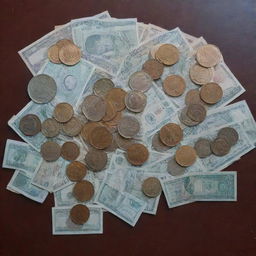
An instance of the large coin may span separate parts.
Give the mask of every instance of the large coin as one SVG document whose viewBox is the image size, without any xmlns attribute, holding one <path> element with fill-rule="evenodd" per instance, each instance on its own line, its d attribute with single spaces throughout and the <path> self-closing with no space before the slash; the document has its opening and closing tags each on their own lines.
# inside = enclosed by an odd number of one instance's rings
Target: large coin
<svg viewBox="0 0 256 256">
<path fill-rule="evenodd" d="M 73 206 L 70 211 L 70 218 L 72 222 L 78 225 L 82 225 L 88 221 L 90 214 L 89 208 L 87 206 L 80 204 L 76 204 L 78 205 Z"/>
<path fill-rule="evenodd" d="M 156 151 L 161 152 L 162 152 L 166 151 L 171 148 L 169 147 L 168 147 L 161 142 L 160 137 L 158 132 L 156 133 L 155 134 L 152 139 L 152 146 Z"/>
<path fill-rule="evenodd" d="M 197 140 L 194 146 L 194 150 L 195 149 L 197 154 L 200 158 L 204 158 L 210 156 L 212 153 L 211 146 L 211 142 L 207 139 L 201 138 Z"/>
<path fill-rule="evenodd" d="M 66 142 L 62 145 L 61 150 L 61 156 L 65 159 L 71 161 L 73 161 L 79 156 L 80 152 L 79 146 L 76 143 L 72 142 Z"/>
<path fill-rule="evenodd" d="M 52 45 L 52 46 L 48 48 L 48 57 L 51 62 L 57 64 L 61 63 L 60 59 L 59 58 L 59 47 L 56 44 Z"/>
<path fill-rule="evenodd" d="M 177 163 L 174 157 L 173 157 L 168 161 L 167 166 L 167 171 L 170 175 L 175 176 L 180 176 L 184 174 L 186 170 L 185 168 L 178 164 Z"/>
<path fill-rule="evenodd" d="M 85 123 L 82 129 L 80 134 L 83 139 L 86 143 L 89 143 L 89 138 L 91 133 L 96 127 L 100 127 L 103 126 L 101 123 L 97 122 L 87 122 L 89 123 Z"/>
<path fill-rule="evenodd" d="M 142 190 L 145 195 L 149 197 L 154 198 L 160 195 L 162 190 L 160 180 L 154 177 L 150 177 L 146 179 L 143 182 L 142 186 Z"/>
<path fill-rule="evenodd" d="M 70 66 L 73 65 L 77 64 L 80 60 L 81 58 L 81 52 L 80 48 L 73 44 L 64 44 L 59 50 L 59 57 L 60 61 L 66 65 Z"/>
<path fill-rule="evenodd" d="M 74 112 L 73 108 L 70 104 L 66 103 L 58 103 L 55 108 L 53 113 L 53 117 L 59 122 L 64 123 L 69 121 L 73 116 Z"/>
<path fill-rule="evenodd" d="M 114 105 L 111 101 L 106 101 L 106 111 L 105 115 L 102 120 L 103 121 L 107 122 L 108 121 L 112 120 L 117 115 L 117 111 Z"/>
<path fill-rule="evenodd" d="M 204 104 L 200 97 L 200 93 L 198 89 L 193 89 L 189 90 L 186 94 L 185 99 L 185 103 L 186 105 L 193 104 L 202 104 L 202 105 Z"/>
<path fill-rule="evenodd" d="M 106 127 L 102 126 L 103 127 L 97 127 L 92 130 L 89 136 L 89 140 L 91 145 L 96 148 L 99 149 L 104 149 L 111 145 L 113 137 L 112 136 L 112 135 Z"/>
<path fill-rule="evenodd" d="M 35 76 L 29 81 L 28 86 L 28 92 L 29 96 L 34 102 L 39 103 L 47 103 L 51 101 L 55 96 L 57 91 L 57 86 L 55 80 L 51 77 L 45 74 L 40 74 Z"/>
<path fill-rule="evenodd" d="M 195 162 L 197 157 L 195 149 L 193 147 L 185 145 L 186 146 L 182 146 L 176 151 L 175 155 L 175 159 L 178 164 L 185 167 L 191 166 Z"/>
<path fill-rule="evenodd" d="M 127 147 L 126 153 L 128 162 L 133 165 L 137 166 L 141 166 L 142 165 L 148 160 L 149 156 L 149 152 L 147 148 L 143 145 L 138 143 L 135 143 Z"/>
<path fill-rule="evenodd" d="M 220 129 L 217 136 L 220 138 L 222 138 L 226 139 L 227 142 L 232 146 L 236 144 L 239 138 L 239 135 L 235 129 L 231 127 L 225 127 L 221 129 Z"/>
<path fill-rule="evenodd" d="M 93 198 L 94 192 L 94 187 L 92 183 L 86 180 L 82 180 L 84 181 L 77 182 L 73 188 L 72 194 L 78 201 L 83 202 L 88 201 Z"/>
<path fill-rule="evenodd" d="M 183 132 L 179 125 L 178 125 L 174 123 L 169 123 L 165 125 L 160 129 L 159 136 L 160 134 L 160 139 L 164 145 L 169 146 L 169 147 L 177 145 L 182 139 L 183 137 Z"/>
<path fill-rule="evenodd" d="M 37 134 L 41 131 L 41 122 L 39 118 L 36 115 L 32 114 L 28 114 L 24 116 L 20 119 L 19 126 L 19 128 L 23 134 L 27 135 L 28 136 L 33 136 Z"/>
<path fill-rule="evenodd" d="M 131 90 L 133 91 L 128 92 L 125 98 L 125 104 L 127 109 L 133 112 L 138 113 L 143 111 L 147 103 L 147 98 L 145 94 L 139 91 L 137 91 Z"/>
<path fill-rule="evenodd" d="M 154 59 L 148 59 L 143 65 L 142 70 L 149 74 L 153 80 L 156 80 L 160 78 L 162 74 L 164 69 L 164 65 L 158 61 Z"/>
<path fill-rule="evenodd" d="M 41 155 L 44 160 L 49 162 L 56 161 L 60 156 L 61 152 L 61 148 L 56 142 L 50 141 L 48 141 L 41 145 Z"/>
<path fill-rule="evenodd" d="M 119 134 L 125 138 L 132 138 L 136 135 L 137 135 L 140 130 L 140 124 L 138 120 L 134 117 L 130 116 L 124 116 L 120 121 L 117 128 L 118 128 L 118 130 Z"/>
<path fill-rule="evenodd" d="M 222 138 L 216 138 L 211 144 L 211 149 L 214 154 L 218 156 L 223 156 L 229 153 L 229 152 L 231 148 L 231 146 L 226 139 Z"/>
<path fill-rule="evenodd" d="M 129 87 L 133 90 L 142 91 L 140 92 L 145 92 L 151 88 L 152 84 L 152 80 L 151 76 L 147 73 L 143 71 L 139 71 L 134 73 L 130 76 L 128 83 Z"/>
<path fill-rule="evenodd" d="M 59 134 L 60 130 L 60 126 L 58 122 L 54 119 L 53 118 L 49 118 L 44 121 L 43 121 L 41 129 L 42 134 L 47 137 L 51 138 L 57 136 Z"/>
<path fill-rule="evenodd" d="M 107 164 L 107 160 L 108 160 L 106 152 L 99 150 L 94 149 L 90 149 L 87 153 L 85 157 L 85 162 L 87 166 L 90 170 L 95 171 L 95 172 L 103 170 Z"/>
<path fill-rule="evenodd" d="M 186 86 L 185 80 L 180 76 L 178 75 L 168 75 L 163 82 L 163 89 L 166 94 L 170 96 L 177 97 L 183 94 L 185 90 Z"/>
<path fill-rule="evenodd" d="M 171 44 L 164 44 L 160 46 L 156 53 L 156 59 L 165 65 L 169 66 L 174 64 L 178 62 L 179 60 L 179 51 L 176 46 L 175 46 Z"/>
<path fill-rule="evenodd" d="M 202 86 L 200 92 L 200 96 L 203 101 L 209 104 L 214 104 L 218 102 L 222 97 L 223 95 L 223 91 L 221 87 L 216 83 L 209 83 Z"/>
<path fill-rule="evenodd" d="M 206 68 L 201 66 L 197 64 L 195 64 L 191 66 L 189 72 L 190 78 L 195 84 L 202 85 L 211 82 L 213 78 L 214 72 L 213 68 Z"/>
<path fill-rule="evenodd" d="M 79 134 L 82 128 L 82 124 L 80 120 L 76 117 L 72 117 L 69 121 L 63 124 L 62 128 L 63 132 L 68 136 L 72 136 L 70 137 L 77 136 Z"/>
<path fill-rule="evenodd" d="M 105 96 L 108 92 L 110 90 L 115 87 L 115 86 L 111 79 L 105 78 L 103 78 L 98 80 L 94 83 L 93 88 L 94 95 L 95 93 L 96 95 L 101 97 L 105 97 Z"/>
<path fill-rule="evenodd" d="M 206 115 L 206 111 L 205 107 L 200 104 L 190 104 L 187 109 L 187 113 L 186 113 L 189 118 L 197 122 L 201 122 L 205 119 Z"/>
<path fill-rule="evenodd" d="M 130 139 L 127 139 L 123 137 L 118 133 L 114 133 L 113 138 L 117 144 L 117 145 L 120 149 L 125 150 L 132 144 L 134 144 L 134 140 Z"/>
<path fill-rule="evenodd" d="M 199 124 L 200 122 L 192 120 L 192 119 L 187 116 L 187 111 L 188 107 L 184 107 L 186 108 L 183 108 L 179 116 L 179 120 L 182 121 L 180 122 L 187 126 L 191 127 Z"/>
<path fill-rule="evenodd" d="M 105 98 L 113 104 L 117 111 L 121 111 L 121 110 L 125 109 L 125 104 L 124 100 L 126 95 L 126 93 L 123 89 L 119 88 L 113 88 L 108 91 L 105 97 Z"/>
<path fill-rule="evenodd" d="M 70 180 L 75 182 L 80 181 L 84 178 L 87 172 L 87 168 L 86 168 L 85 164 L 82 163 L 78 161 L 73 161 L 67 166 L 66 170 L 66 174 L 67 176 Z"/>
</svg>

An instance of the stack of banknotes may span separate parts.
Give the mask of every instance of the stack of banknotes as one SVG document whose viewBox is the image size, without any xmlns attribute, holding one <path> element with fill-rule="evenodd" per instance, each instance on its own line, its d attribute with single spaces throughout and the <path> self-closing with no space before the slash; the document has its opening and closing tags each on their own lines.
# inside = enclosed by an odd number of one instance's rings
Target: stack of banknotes
<svg viewBox="0 0 256 256">
<path fill-rule="evenodd" d="M 44 202 L 49 193 L 53 193 L 55 205 L 52 209 L 52 229 L 54 235 L 77 234 L 103 234 L 103 213 L 108 211 L 134 227 L 142 213 L 156 215 L 160 196 L 153 198 L 145 196 L 141 190 L 142 182 L 148 177 L 157 177 L 161 182 L 163 193 L 170 208 L 198 201 L 236 201 L 237 193 L 236 172 L 232 171 L 219 172 L 256 147 L 256 123 L 245 100 L 230 104 L 233 100 L 242 94 L 245 90 L 230 70 L 223 60 L 214 68 L 214 81 L 221 85 L 223 92 L 223 98 L 216 104 L 209 106 L 205 120 L 196 126 L 190 127 L 181 124 L 184 136 L 182 142 L 178 145 L 193 145 L 201 137 L 211 139 L 215 137 L 219 130 L 224 127 L 233 127 L 239 134 L 238 142 L 233 146 L 227 155 L 220 157 L 213 154 L 206 158 L 197 158 L 196 163 L 185 169 L 185 174 L 178 176 L 173 176 L 167 170 L 169 161 L 174 155 L 177 147 L 173 147 L 163 152 L 156 151 L 152 146 L 152 137 L 161 127 L 169 122 L 180 123 L 179 118 L 180 111 L 184 108 L 184 96 L 170 98 L 161 88 L 162 80 L 171 73 L 182 75 L 186 82 L 186 90 L 197 89 L 198 85 L 194 84 L 189 78 L 188 73 L 189 68 L 195 61 L 195 53 L 198 48 L 207 43 L 203 37 L 197 38 L 186 33 L 177 28 L 167 30 L 154 25 L 138 22 L 136 18 L 122 19 L 111 17 L 107 10 L 92 17 L 75 19 L 64 25 L 57 26 L 50 32 L 18 52 L 33 75 L 46 74 L 54 78 L 59 88 L 56 97 L 52 102 L 45 104 L 37 104 L 31 101 L 18 113 L 9 120 L 8 124 L 25 142 L 7 139 L 4 156 L 3 167 L 13 169 L 14 173 L 7 187 L 8 190 L 40 203 Z M 35 114 L 42 120 L 51 117 L 55 105 L 60 102 L 66 102 L 72 105 L 77 115 L 82 111 L 78 108 L 96 81 L 101 78 L 110 78 L 116 86 L 128 90 L 128 81 L 131 74 L 140 70 L 143 64 L 148 58 L 150 49 L 155 45 L 164 43 L 175 45 L 182 53 L 182 57 L 177 65 L 172 66 L 164 71 L 162 78 L 154 82 L 154 86 L 146 92 L 147 104 L 144 110 L 140 115 L 140 120 L 143 131 L 137 139 L 147 146 L 150 154 L 148 160 L 141 166 L 133 166 L 127 161 L 122 148 L 108 154 L 108 162 L 106 168 L 99 172 L 88 171 L 85 178 L 93 184 L 95 192 L 93 198 L 85 203 L 90 211 L 89 221 L 82 225 L 78 225 L 72 222 L 69 216 L 72 206 L 79 203 L 72 195 L 74 183 L 66 177 L 66 166 L 70 163 L 61 158 L 54 162 L 47 162 L 41 159 L 40 147 L 47 140 L 41 133 L 34 136 L 25 136 L 19 129 L 19 120 L 26 114 Z M 57 65 L 49 61 L 47 57 L 47 49 L 61 39 L 70 39 L 82 50 L 82 58 L 79 64 L 69 67 L 62 64 Z M 80 136 L 75 136 L 74 141 L 80 145 L 80 155 L 77 160 L 83 161 L 88 148 Z M 76 86 L 67 88 L 64 79 L 71 73 L 76 79 Z M 60 144 L 71 139 L 62 134 L 53 139 Z"/>
</svg>

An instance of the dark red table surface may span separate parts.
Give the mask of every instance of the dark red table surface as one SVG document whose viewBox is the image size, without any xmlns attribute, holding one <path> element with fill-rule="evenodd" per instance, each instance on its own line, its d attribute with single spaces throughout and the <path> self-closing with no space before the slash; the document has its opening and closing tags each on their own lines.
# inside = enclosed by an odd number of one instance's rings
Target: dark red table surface
<svg viewBox="0 0 256 256">
<path fill-rule="evenodd" d="M 161 197 L 156 217 L 144 213 L 134 228 L 109 213 L 104 213 L 104 235 L 94 235 L 53 236 L 51 226 L 51 208 L 54 204 L 52 195 L 41 205 L 26 198 L 15 194 L 5 189 L 14 171 L 3 168 L 0 172 L 0 255 L 6 256 L 13 255 L 74 255 L 188 255 L 251 256 L 256 254 L 256 151 L 251 151 L 240 160 L 225 169 L 238 171 L 238 202 L 198 202 L 168 210 L 165 198 Z M 21 140 L 7 125 L 7 121 L 23 107 L 29 100 L 26 90 L 28 81 L 32 76 L 19 56 L 16 52 L 36 40 L 53 29 L 54 25 L 66 23 L 71 19 L 93 15 L 108 9 L 112 17 L 120 18 L 137 17 L 139 21 L 155 24 L 167 29 L 171 29 L 179 26 L 183 31 L 198 37 L 202 35 L 209 42 L 219 46 L 223 54 L 225 61 L 237 78 L 247 91 L 235 101 L 246 99 L 255 118 L 256 115 L 256 102 L 255 98 L 256 86 L 256 1 L 238 0 L 211 0 L 179 1 L 163 0 L 159 1 L 145 0 L 138 1 L 124 0 L 90 0 L 86 1 L 64 0 L 49 1 L 45 0 L 2 0 L 0 12 L 1 43 L 0 54 L 0 88 L 1 106 L 0 110 L 1 158 L 2 162 L 6 138 Z"/>
</svg>

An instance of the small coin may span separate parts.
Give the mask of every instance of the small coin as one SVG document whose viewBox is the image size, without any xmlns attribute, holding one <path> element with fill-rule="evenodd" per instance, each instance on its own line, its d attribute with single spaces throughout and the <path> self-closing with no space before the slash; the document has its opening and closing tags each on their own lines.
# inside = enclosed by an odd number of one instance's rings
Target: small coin
<svg viewBox="0 0 256 256">
<path fill-rule="evenodd" d="M 94 187 L 92 183 L 86 180 L 82 180 L 84 181 L 77 182 L 73 188 L 72 194 L 78 201 L 83 202 L 88 201 L 93 198 L 94 192 Z"/>
<path fill-rule="evenodd" d="M 123 150 L 126 150 L 128 147 L 129 146 L 132 144 L 134 144 L 134 140 L 125 138 L 123 137 L 118 133 L 114 133 L 113 137 L 115 141 L 116 142 L 118 147 Z"/>
<path fill-rule="evenodd" d="M 186 108 L 183 108 L 179 116 L 179 120 L 182 121 L 180 122 L 187 126 L 191 127 L 199 124 L 200 122 L 192 120 L 192 119 L 187 116 L 187 111 L 188 107 L 184 107 Z"/>
<path fill-rule="evenodd" d="M 187 113 L 186 113 L 189 118 L 197 122 L 201 122 L 205 119 L 206 115 L 206 111 L 205 107 L 200 104 L 191 104 L 189 105 L 188 105 L 187 109 Z"/>
<path fill-rule="evenodd" d="M 225 127 L 221 129 L 220 129 L 217 136 L 219 137 L 217 138 L 223 138 L 232 146 L 236 144 L 239 138 L 239 135 L 235 129 L 231 127 Z"/>
<path fill-rule="evenodd" d="M 143 71 L 139 71 L 134 73 L 130 76 L 128 83 L 129 87 L 133 90 L 136 90 L 141 92 L 145 92 L 151 88 L 152 84 L 152 80 L 151 76 L 147 73 Z"/>
<path fill-rule="evenodd" d="M 109 121 L 113 119 L 117 114 L 117 111 L 113 103 L 109 101 L 105 101 L 106 103 L 106 110 L 105 115 L 102 120 L 103 121 Z"/>
<path fill-rule="evenodd" d="M 149 156 L 149 152 L 145 146 L 141 144 L 137 143 L 135 143 L 127 147 L 126 154 L 127 152 L 127 159 L 129 163 L 136 166 L 140 166 L 142 165 L 148 160 Z"/>
<path fill-rule="evenodd" d="M 57 91 L 57 87 L 56 83 L 54 79 L 48 75 L 44 74 L 40 74 L 35 76 L 29 81 L 27 91 L 28 89 L 29 98 L 30 96 L 31 100 L 37 103 L 47 103 L 51 101 L 55 96 Z"/>
<path fill-rule="evenodd" d="M 175 155 L 175 159 L 178 164 L 185 167 L 191 166 L 196 160 L 197 157 L 195 149 L 193 147 L 185 145 L 186 146 L 182 146 L 176 151 Z"/>
<path fill-rule="evenodd" d="M 156 59 L 156 53 L 160 46 L 164 44 L 156 44 L 158 45 L 154 45 L 150 50 L 149 58 L 150 57 L 154 59 Z"/>
<path fill-rule="evenodd" d="M 206 44 L 206 45 L 199 47 L 196 54 L 196 58 L 198 62 L 201 66 L 209 68 L 209 67 L 213 67 L 219 63 L 222 59 L 222 55 L 218 47 L 214 45 L 210 44 Z"/>
<path fill-rule="evenodd" d="M 103 125 L 99 122 L 87 122 L 89 123 L 85 123 L 82 129 L 80 134 L 83 139 L 86 143 L 89 143 L 89 140 L 90 134 L 92 131 L 93 130 L 97 127 L 101 127 Z"/>
<path fill-rule="evenodd" d="M 59 48 L 59 49 L 64 46 L 67 45 L 73 45 L 74 44 L 73 41 L 72 41 L 68 39 L 62 39 L 58 41 L 57 40 L 56 44 Z"/>
<path fill-rule="evenodd" d="M 142 70 L 149 74 L 153 80 L 156 80 L 160 78 L 162 74 L 164 69 L 164 65 L 158 61 L 154 59 L 148 59 L 143 65 Z"/>
<path fill-rule="evenodd" d="M 70 218 L 72 222 L 78 225 L 82 225 L 88 221 L 90 214 L 89 208 L 87 206 L 80 204 L 76 204 L 78 205 L 73 206 L 70 211 Z"/>
<path fill-rule="evenodd" d="M 193 89 L 189 90 L 186 94 L 185 99 L 185 103 L 186 105 L 193 104 L 202 104 L 202 105 L 204 104 L 200 97 L 200 93 L 198 89 Z"/>
<path fill-rule="evenodd" d="M 86 118 L 91 121 L 99 121 L 105 116 L 106 110 L 106 104 L 105 100 L 101 97 L 94 95 L 88 95 L 84 100 L 82 104 L 82 111 Z"/>
<path fill-rule="evenodd" d="M 71 161 L 73 161 L 79 156 L 80 152 L 79 146 L 76 143 L 72 142 L 66 142 L 62 145 L 61 150 L 61 156 L 65 159 Z"/>
<path fill-rule="evenodd" d="M 108 92 L 110 90 L 115 87 L 115 86 L 111 79 L 105 78 L 103 78 L 98 80 L 94 83 L 93 88 L 93 90 L 94 94 L 101 97 L 105 97 L 105 96 Z"/>
<path fill-rule="evenodd" d="M 50 138 L 54 137 L 58 135 L 60 131 L 60 126 L 58 122 L 54 119 L 53 118 L 49 118 L 45 120 L 44 120 L 42 124 L 41 131 L 43 134 L 45 136 L 49 138 Z"/>
<path fill-rule="evenodd" d="M 57 104 L 54 110 L 53 117 L 59 122 L 64 123 L 69 121 L 73 116 L 74 112 L 73 108 L 70 104 L 66 103 L 61 103 Z"/>
<path fill-rule="evenodd" d="M 162 190 L 160 180 L 154 177 L 150 177 L 146 179 L 143 182 L 142 186 L 142 190 L 145 195 L 149 197 L 154 198 L 160 195 Z"/>
<path fill-rule="evenodd" d="M 89 169 L 96 172 L 99 171 L 103 170 L 107 164 L 107 156 L 106 152 L 105 152 L 101 150 L 91 149 L 90 148 L 85 157 L 85 162 Z"/>
<path fill-rule="evenodd" d="M 125 97 L 125 104 L 127 109 L 133 112 L 138 113 L 143 111 L 147 103 L 147 98 L 145 94 L 139 91 L 131 90 L 133 91 L 128 92 Z"/>
<path fill-rule="evenodd" d="M 130 116 L 124 116 L 120 121 L 117 127 L 119 134 L 125 138 L 132 138 L 136 135 L 137 135 L 140 130 L 140 124 L 138 120 L 134 117 Z"/>
<path fill-rule="evenodd" d="M 60 59 L 59 58 L 59 47 L 56 44 L 52 45 L 52 46 L 48 48 L 48 57 L 51 62 L 57 64 L 61 63 Z"/>
<path fill-rule="evenodd" d="M 73 161 L 67 166 L 66 170 L 66 174 L 67 176 L 70 180 L 75 182 L 80 181 L 84 178 L 87 172 L 87 170 L 86 166 L 82 163 L 78 161 Z"/>
<path fill-rule="evenodd" d="M 178 75 L 170 75 L 166 77 L 166 78 L 163 82 L 163 89 L 166 94 L 170 96 L 177 97 L 183 94 L 185 90 L 186 86 L 185 80 L 180 76 Z"/>
<path fill-rule="evenodd" d="M 231 148 L 231 146 L 226 139 L 222 138 L 216 138 L 211 144 L 211 149 L 213 153 L 217 156 L 223 156 L 229 153 L 229 152 Z"/>
<path fill-rule="evenodd" d="M 210 156 L 212 153 L 211 147 L 211 143 L 210 140 L 202 138 L 201 138 L 197 140 L 194 146 L 194 150 L 195 149 L 197 154 L 200 158 L 204 158 Z"/>
<path fill-rule="evenodd" d="M 41 122 L 39 118 L 36 115 L 32 114 L 28 114 L 24 116 L 20 119 L 19 126 L 19 128 L 23 134 L 24 134 L 27 136 L 33 136 L 37 134 L 41 131 Z"/>
<path fill-rule="evenodd" d="M 160 138 L 159 133 L 155 133 L 155 134 L 152 139 L 152 146 L 156 151 L 161 152 L 167 151 L 167 150 L 171 148 L 169 147 L 168 147 L 161 142 Z"/>
<path fill-rule="evenodd" d="M 60 61 L 66 65 L 71 66 L 76 64 L 80 61 L 81 57 L 81 52 L 80 48 L 73 44 L 69 43 L 70 44 L 65 44 L 61 47 L 59 49 L 59 57 Z"/>
<path fill-rule="evenodd" d="M 160 46 L 155 55 L 157 60 L 159 61 L 165 65 L 169 66 L 174 64 L 178 62 L 179 60 L 179 51 L 177 47 L 171 44 L 164 44 Z"/>
<path fill-rule="evenodd" d="M 168 123 L 161 128 L 159 134 L 161 142 L 167 146 L 171 147 L 176 145 L 182 140 L 183 136 L 183 132 L 179 125 L 178 125 L 174 123 Z"/>
<path fill-rule="evenodd" d="M 221 87 L 216 83 L 209 83 L 202 86 L 200 92 L 200 96 L 203 101 L 209 104 L 213 104 L 217 103 L 221 99 L 223 95 L 223 91 Z"/>
<path fill-rule="evenodd" d="M 195 64 L 191 66 L 189 71 L 190 79 L 196 84 L 201 85 L 206 84 L 212 81 L 214 75 L 214 71 L 213 68 L 206 68 L 201 66 L 197 64 Z"/>
<path fill-rule="evenodd" d="M 112 136 L 112 135 L 106 127 L 102 126 L 103 127 L 97 127 L 92 130 L 89 136 L 89 140 L 91 145 L 96 148 L 99 149 L 104 149 L 111 145 L 113 137 Z"/>
<path fill-rule="evenodd" d="M 76 117 L 72 117 L 69 121 L 63 124 L 62 129 L 64 133 L 68 136 L 72 136 L 70 137 L 76 136 L 80 133 L 82 128 L 82 124 L 80 120 Z"/>
<path fill-rule="evenodd" d="M 44 160 L 49 162 L 56 161 L 60 156 L 61 152 L 61 148 L 56 142 L 50 141 L 48 141 L 41 145 L 41 155 Z"/>
<path fill-rule="evenodd" d="M 184 174 L 186 170 L 186 169 L 177 163 L 174 157 L 173 157 L 168 161 L 167 166 L 167 171 L 170 175 L 175 176 L 180 176 Z"/>
<path fill-rule="evenodd" d="M 105 98 L 113 104 L 117 111 L 123 111 L 121 110 L 125 109 L 125 104 L 124 100 L 126 95 L 126 93 L 123 89 L 119 88 L 113 88 L 109 90 L 106 95 Z"/>
</svg>

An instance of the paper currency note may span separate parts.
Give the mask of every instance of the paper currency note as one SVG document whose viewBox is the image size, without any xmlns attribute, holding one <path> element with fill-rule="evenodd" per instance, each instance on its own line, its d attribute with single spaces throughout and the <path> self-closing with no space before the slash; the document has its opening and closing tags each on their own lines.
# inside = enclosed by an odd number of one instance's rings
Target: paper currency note
<svg viewBox="0 0 256 256">
<path fill-rule="evenodd" d="M 143 33 L 147 27 L 147 24 L 145 24 L 141 22 L 137 22 L 138 36 L 138 40 L 140 44 L 141 42 L 141 38 L 142 40 Z"/>
</svg>

